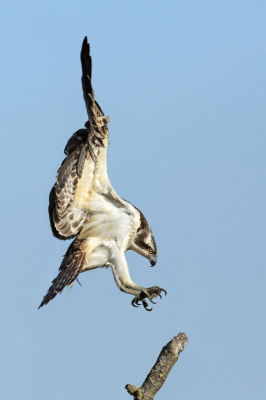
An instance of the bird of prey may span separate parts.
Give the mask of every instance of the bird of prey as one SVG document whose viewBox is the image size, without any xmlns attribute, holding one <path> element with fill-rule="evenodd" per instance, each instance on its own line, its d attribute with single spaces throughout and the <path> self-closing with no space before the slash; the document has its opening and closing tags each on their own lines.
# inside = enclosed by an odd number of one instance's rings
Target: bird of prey
<svg viewBox="0 0 266 400">
<path fill-rule="evenodd" d="M 57 179 L 50 193 L 49 200 L 49 215 L 52 232 L 55 237 L 62 240 L 75 239 L 70 245 L 59 268 L 59 274 L 53 281 L 39 308 L 45 305 L 67 286 L 72 286 L 74 281 L 78 279 L 80 273 L 101 267 L 111 267 L 116 284 L 121 291 L 133 295 L 132 305 L 136 307 L 142 304 L 149 312 L 147 299 L 154 303 L 153 299 L 167 291 L 157 286 L 146 288 L 142 287 L 133 282 L 130 276 L 125 254 L 126 250 L 133 250 L 149 260 L 153 267 L 157 262 L 157 246 L 151 229 L 141 211 L 118 195 L 112 187 L 108 177 L 107 168 L 107 154 L 109 131 L 108 127 L 109 117 L 105 116 L 95 97 L 91 82 L 91 75 L 92 65 L 89 45 L 85 36 L 81 52 L 82 76 L 82 85 L 84 98 L 89 119 L 85 124 L 86 129 L 81 129 L 74 133 L 67 143 L 64 152 L 66 156 L 58 170 Z"/>
</svg>

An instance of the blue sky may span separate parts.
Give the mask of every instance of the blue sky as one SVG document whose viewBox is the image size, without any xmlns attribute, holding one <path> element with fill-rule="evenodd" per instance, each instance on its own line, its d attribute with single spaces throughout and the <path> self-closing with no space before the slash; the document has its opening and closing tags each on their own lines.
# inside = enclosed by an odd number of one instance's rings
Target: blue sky
<svg viewBox="0 0 266 400">
<path fill-rule="evenodd" d="M 123 387 L 128 383 L 140 386 L 164 344 L 180 332 L 185 332 L 190 340 L 156 399 L 248 400 L 265 398 L 265 171 L 265 72 L 266 6 L 264 1 L 108 1 L 10 1 L 2 4 L 1 19 L 1 150 L 2 192 L 1 220 L 2 224 L 2 258 L 0 299 L 2 371 L 1 391 L 3 398 L 24 400 L 130 398 Z M 86 113 L 81 90 L 80 48 L 85 34 L 91 44 L 93 63 L 93 84 L 97 100 L 110 119 L 109 177 L 116 192 L 142 210 L 154 232 L 159 252 L 156 268 L 149 268 L 149 261 L 129 251 L 127 257 L 133 280 L 143 286 L 158 285 L 168 290 L 168 295 L 158 302 L 151 313 L 130 306 L 131 297 L 117 290 L 110 270 L 101 269 L 80 275 L 81 288 L 76 282 L 70 292 L 65 291 L 41 310 L 37 309 L 58 269 L 69 243 L 58 241 L 51 234 L 48 218 L 48 195 L 63 157 L 63 149 L 70 136 L 86 122 Z"/>
</svg>

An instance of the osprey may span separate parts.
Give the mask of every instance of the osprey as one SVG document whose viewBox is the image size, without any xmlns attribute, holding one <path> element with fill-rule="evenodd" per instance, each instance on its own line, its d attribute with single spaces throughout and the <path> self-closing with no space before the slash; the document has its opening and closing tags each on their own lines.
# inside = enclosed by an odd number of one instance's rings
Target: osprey
<svg viewBox="0 0 266 400">
<path fill-rule="evenodd" d="M 81 50 L 82 80 L 83 94 L 89 119 L 85 125 L 86 129 L 81 129 L 74 133 L 67 143 L 64 151 L 66 157 L 58 171 L 56 182 L 50 193 L 49 200 L 49 213 L 51 228 L 54 236 L 59 239 L 64 240 L 75 238 L 69 247 L 60 266 L 58 275 L 53 281 L 39 308 L 45 305 L 67 286 L 72 286 L 74 281 L 78 279 L 80 273 L 100 267 L 111 267 L 116 284 L 121 291 L 133 295 L 132 305 L 136 307 L 142 304 L 149 311 L 147 299 L 154 303 L 153 298 L 160 296 L 162 291 L 166 294 L 165 290 L 156 286 L 145 288 L 134 283 L 130 277 L 125 254 L 126 250 L 133 250 L 148 259 L 153 267 L 157 262 L 157 249 L 153 234 L 142 212 L 129 202 L 119 197 L 110 184 L 107 171 L 107 154 L 109 131 L 108 127 L 109 117 L 105 116 L 95 97 L 91 82 L 91 72 L 92 66 L 90 52 L 90 47 L 85 36 Z"/>
</svg>

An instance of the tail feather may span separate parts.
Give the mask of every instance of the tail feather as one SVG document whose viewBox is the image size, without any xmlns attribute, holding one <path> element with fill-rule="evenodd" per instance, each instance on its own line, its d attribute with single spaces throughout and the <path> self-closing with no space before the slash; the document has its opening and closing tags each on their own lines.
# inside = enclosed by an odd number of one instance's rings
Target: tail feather
<svg viewBox="0 0 266 400">
<path fill-rule="evenodd" d="M 81 247 L 82 240 L 77 239 L 72 242 L 65 255 L 61 265 L 59 269 L 60 271 L 58 275 L 52 282 L 52 284 L 47 293 L 44 297 L 43 300 L 38 308 L 40 308 L 44 305 L 48 304 L 57 294 L 62 292 L 65 286 L 71 285 L 77 278 L 82 269 L 85 259 L 86 253 L 82 252 Z"/>
</svg>

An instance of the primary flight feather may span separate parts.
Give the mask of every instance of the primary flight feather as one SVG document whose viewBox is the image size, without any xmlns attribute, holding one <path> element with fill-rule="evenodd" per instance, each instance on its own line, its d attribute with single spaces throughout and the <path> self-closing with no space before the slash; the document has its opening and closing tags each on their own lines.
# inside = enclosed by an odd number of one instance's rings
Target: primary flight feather
<svg viewBox="0 0 266 400">
<path fill-rule="evenodd" d="M 86 129 L 81 129 L 74 133 L 67 143 L 64 151 L 67 157 L 63 161 L 57 175 L 57 179 L 50 193 L 49 202 L 49 212 L 50 222 L 53 234 L 58 239 L 65 240 L 75 238 L 69 247 L 60 266 L 58 275 L 53 281 L 39 308 L 45 305 L 66 287 L 72 284 L 82 272 L 105 266 L 111 268 L 117 285 L 120 290 L 134 296 L 132 302 L 133 306 L 139 306 L 141 301 L 143 305 L 148 311 L 147 298 L 153 303 L 153 298 L 160 296 L 162 291 L 167 292 L 157 286 L 145 288 L 134 283 L 130 277 L 125 255 L 126 250 L 133 250 L 151 261 L 151 266 L 155 266 L 157 259 L 157 249 L 153 234 L 143 214 L 129 202 L 118 196 L 110 184 L 107 171 L 107 154 L 109 131 L 108 127 L 109 117 L 105 116 L 96 100 L 91 83 L 91 75 L 92 65 L 90 53 L 90 47 L 85 36 L 81 52 L 82 76 L 82 85 L 84 98 L 89 119 L 85 125 Z"/>
</svg>

